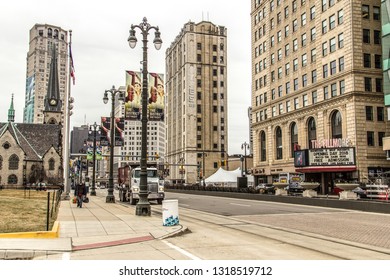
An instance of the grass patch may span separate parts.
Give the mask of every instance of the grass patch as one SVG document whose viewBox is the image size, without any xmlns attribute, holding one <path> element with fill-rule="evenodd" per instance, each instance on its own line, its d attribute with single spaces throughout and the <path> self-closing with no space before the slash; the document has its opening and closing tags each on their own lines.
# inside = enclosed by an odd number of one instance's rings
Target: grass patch
<svg viewBox="0 0 390 280">
<path fill-rule="evenodd" d="M 47 221 L 47 208 L 48 192 L 44 191 L 4 189 L 5 190 L 0 190 L 0 211 L 1 215 L 0 224 L 0 233 L 22 232 L 37 231 L 46 231 Z M 55 207 L 56 205 L 57 192 L 50 192 L 49 209 L 49 231 L 52 227 L 57 218 L 58 211 L 58 207 Z"/>
</svg>

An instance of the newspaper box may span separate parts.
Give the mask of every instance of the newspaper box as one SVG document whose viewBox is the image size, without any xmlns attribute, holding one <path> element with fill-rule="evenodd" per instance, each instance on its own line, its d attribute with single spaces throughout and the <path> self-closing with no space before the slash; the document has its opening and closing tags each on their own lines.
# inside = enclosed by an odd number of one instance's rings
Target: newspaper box
<svg viewBox="0 0 390 280">
<path fill-rule="evenodd" d="M 163 200 L 162 206 L 162 210 L 163 226 L 174 226 L 179 224 L 178 204 L 178 200 Z"/>
</svg>

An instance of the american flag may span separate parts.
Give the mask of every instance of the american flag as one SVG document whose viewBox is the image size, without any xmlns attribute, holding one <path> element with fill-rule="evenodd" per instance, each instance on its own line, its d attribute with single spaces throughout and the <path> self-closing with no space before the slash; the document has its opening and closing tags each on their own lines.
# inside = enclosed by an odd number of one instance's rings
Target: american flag
<svg viewBox="0 0 390 280">
<path fill-rule="evenodd" d="M 70 62 L 70 74 L 72 78 L 73 81 L 73 85 L 75 85 L 75 73 L 73 59 L 72 53 L 71 44 L 69 46 Z"/>
</svg>

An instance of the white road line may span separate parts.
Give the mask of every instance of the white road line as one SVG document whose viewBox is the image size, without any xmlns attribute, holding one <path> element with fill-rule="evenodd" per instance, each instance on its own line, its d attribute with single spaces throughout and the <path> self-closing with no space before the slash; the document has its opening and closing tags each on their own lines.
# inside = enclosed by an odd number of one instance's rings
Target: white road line
<svg viewBox="0 0 390 280">
<path fill-rule="evenodd" d="M 251 205 L 242 204 L 230 203 L 230 205 L 233 205 L 247 207 L 251 207 Z"/>
<path fill-rule="evenodd" d="M 174 249 L 188 257 L 193 260 L 200 260 L 202 259 L 192 254 L 177 246 L 172 244 L 165 240 L 162 240 L 162 242 L 166 244 L 168 246 Z"/>
<path fill-rule="evenodd" d="M 187 206 L 185 207 L 191 206 L 187 204 L 183 204 L 179 203 L 179 206 Z"/>
</svg>

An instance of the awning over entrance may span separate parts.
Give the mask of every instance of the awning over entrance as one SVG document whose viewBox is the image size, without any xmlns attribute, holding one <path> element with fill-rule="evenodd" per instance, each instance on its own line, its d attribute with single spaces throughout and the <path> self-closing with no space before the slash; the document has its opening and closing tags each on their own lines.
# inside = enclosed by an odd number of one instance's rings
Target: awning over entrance
<svg viewBox="0 0 390 280">
<path fill-rule="evenodd" d="M 312 167 L 297 168 L 296 171 L 298 172 L 307 173 L 311 173 L 330 172 L 341 172 L 354 171 L 356 170 L 356 166 L 310 166 Z"/>
</svg>

